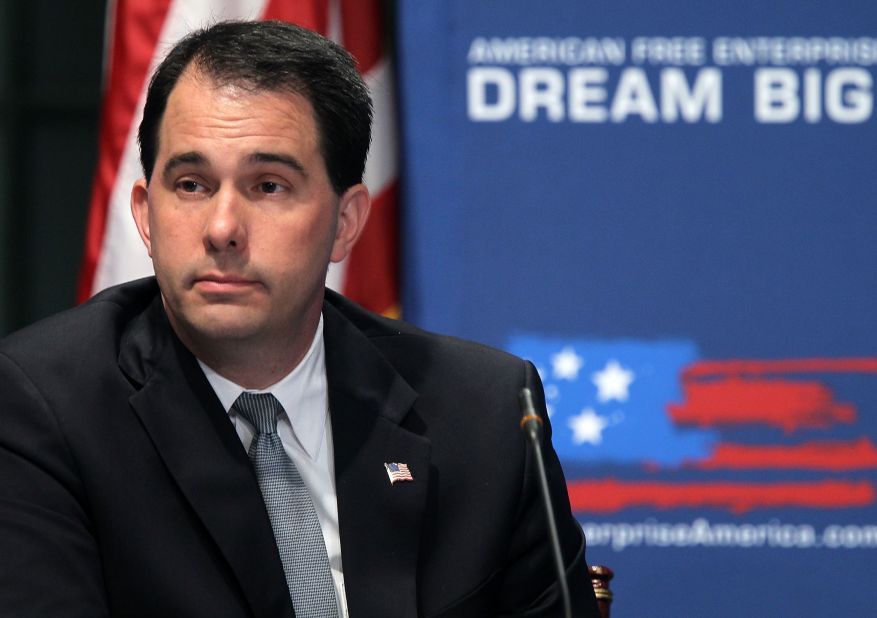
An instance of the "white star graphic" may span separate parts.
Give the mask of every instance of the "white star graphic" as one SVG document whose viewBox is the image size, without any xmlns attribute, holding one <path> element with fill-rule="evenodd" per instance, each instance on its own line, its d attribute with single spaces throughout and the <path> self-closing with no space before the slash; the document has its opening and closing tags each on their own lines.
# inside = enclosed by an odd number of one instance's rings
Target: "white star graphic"
<svg viewBox="0 0 877 618">
<path fill-rule="evenodd" d="M 629 394 L 629 388 L 635 377 L 634 372 L 621 366 L 615 359 L 608 361 L 603 369 L 592 374 L 592 380 L 598 390 L 597 397 L 599 401 L 604 403 L 614 399 L 621 402 L 627 401 Z"/>
<path fill-rule="evenodd" d="M 578 378 L 579 371 L 584 364 L 584 359 L 580 356 L 570 347 L 565 347 L 558 353 L 552 355 L 551 360 L 553 372 L 553 376 L 557 379 L 574 380 Z"/>
<path fill-rule="evenodd" d="M 573 432 L 572 440 L 577 446 L 586 442 L 595 445 L 602 443 L 602 431 L 611 423 L 605 418 L 600 416 L 591 408 L 585 408 L 577 415 L 570 418 L 568 424 Z"/>
</svg>

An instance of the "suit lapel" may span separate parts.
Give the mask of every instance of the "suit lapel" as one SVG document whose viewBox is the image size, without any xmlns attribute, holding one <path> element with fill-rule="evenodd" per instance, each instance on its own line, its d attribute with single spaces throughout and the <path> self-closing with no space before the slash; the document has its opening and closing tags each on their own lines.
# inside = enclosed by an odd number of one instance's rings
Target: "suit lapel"
<svg viewBox="0 0 877 618">
<path fill-rule="evenodd" d="M 214 540 L 236 577 L 255 616 L 292 616 L 293 612 L 280 558 L 255 475 L 238 438 L 221 405 L 194 358 L 171 331 L 158 298 L 151 308 L 131 325 L 123 340 L 119 364 L 133 381 L 142 383 L 142 388 L 130 398 L 130 402 L 179 488 Z"/>
<path fill-rule="evenodd" d="M 329 383 L 329 400 L 333 433 L 336 486 L 343 565 L 347 601 L 351 616 L 378 615 L 388 618 L 417 616 L 417 568 L 421 531 L 429 481 L 430 445 L 428 440 L 400 426 L 402 419 L 414 413 L 411 408 L 417 395 L 378 351 L 371 342 L 332 306 L 326 303 L 324 307 L 327 376 Z M 391 484 L 384 465 L 389 462 L 406 463 L 415 480 Z"/>
</svg>

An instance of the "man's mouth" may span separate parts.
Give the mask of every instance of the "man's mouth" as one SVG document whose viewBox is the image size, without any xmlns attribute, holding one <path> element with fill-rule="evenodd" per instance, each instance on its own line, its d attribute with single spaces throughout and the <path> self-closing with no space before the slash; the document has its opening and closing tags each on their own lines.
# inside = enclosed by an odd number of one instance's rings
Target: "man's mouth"
<svg viewBox="0 0 877 618">
<path fill-rule="evenodd" d="M 225 274 L 207 274 L 194 278 L 193 287 L 203 293 L 214 294 L 231 294 L 247 292 L 259 285 L 259 281 L 237 275 Z"/>
</svg>

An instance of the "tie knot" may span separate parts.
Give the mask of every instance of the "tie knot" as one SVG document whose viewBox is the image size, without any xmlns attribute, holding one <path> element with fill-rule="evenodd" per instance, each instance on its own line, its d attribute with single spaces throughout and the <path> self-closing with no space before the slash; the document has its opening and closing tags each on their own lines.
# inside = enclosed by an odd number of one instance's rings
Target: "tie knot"
<svg viewBox="0 0 877 618">
<path fill-rule="evenodd" d="M 234 403 L 232 407 L 252 424 L 258 434 L 271 434 L 276 433 L 277 417 L 278 413 L 282 411 L 282 406 L 273 394 L 267 393 L 260 394 L 247 392 L 243 392 Z"/>
</svg>

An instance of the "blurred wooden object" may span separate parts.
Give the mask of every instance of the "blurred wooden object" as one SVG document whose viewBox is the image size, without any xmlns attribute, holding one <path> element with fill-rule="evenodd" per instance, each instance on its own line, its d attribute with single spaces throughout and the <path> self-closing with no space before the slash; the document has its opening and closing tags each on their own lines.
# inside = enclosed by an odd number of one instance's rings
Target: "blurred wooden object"
<svg viewBox="0 0 877 618">
<path fill-rule="evenodd" d="M 602 618 L 610 618 L 611 606 L 613 598 L 613 594 L 610 588 L 610 580 L 614 577 L 614 573 L 610 568 L 599 565 L 591 565 L 589 568 L 591 579 L 600 612 Z"/>
</svg>

